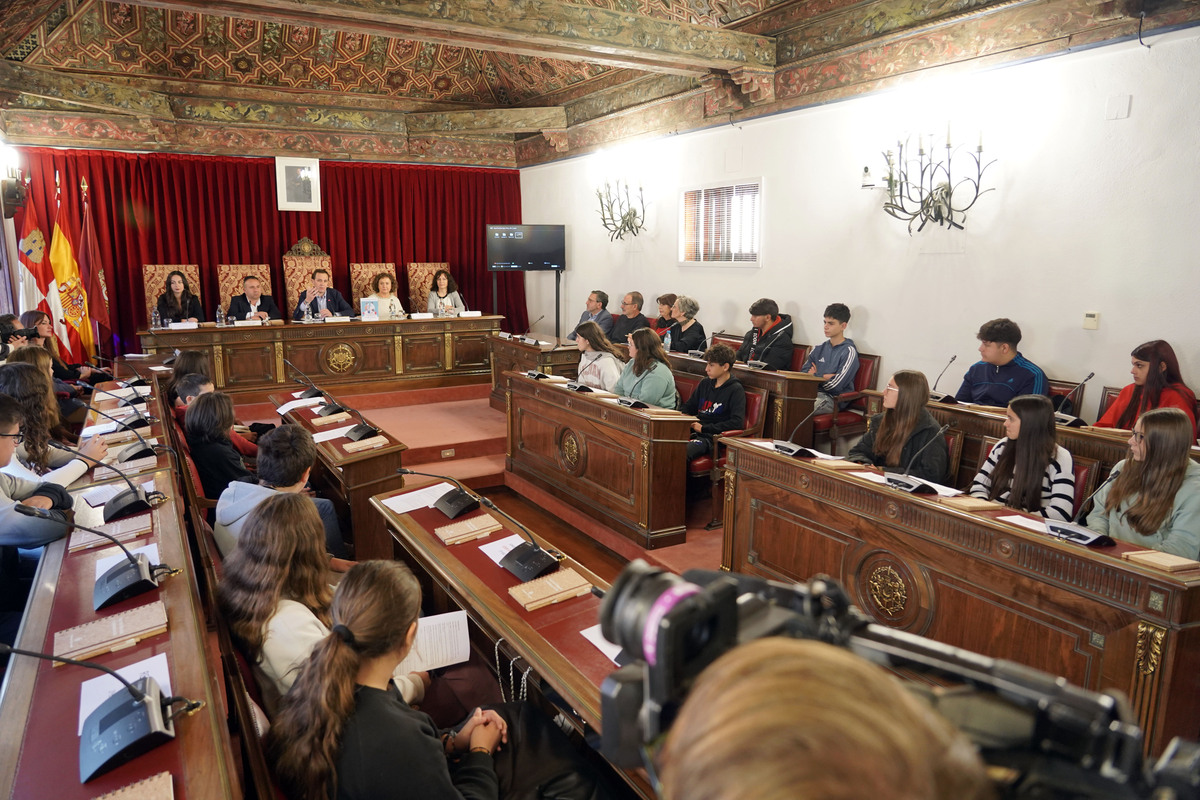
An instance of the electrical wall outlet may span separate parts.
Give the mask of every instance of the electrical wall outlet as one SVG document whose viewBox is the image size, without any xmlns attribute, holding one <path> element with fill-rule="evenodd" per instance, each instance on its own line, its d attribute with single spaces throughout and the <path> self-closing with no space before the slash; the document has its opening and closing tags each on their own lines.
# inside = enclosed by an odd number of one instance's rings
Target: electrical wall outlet
<svg viewBox="0 0 1200 800">
<path fill-rule="evenodd" d="M 1083 329 L 1088 330 L 1097 330 L 1099 327 L 1100 317 L 1100 313 L 1096 311 L 1089 311 L 1084 313 Z"/>
<path fill-rule="evenodd" d="M 446 449 L 441 451 L 441 456 L 443 459 L 452 458 L 455 456 L 455 449 Z"/>
</svg>

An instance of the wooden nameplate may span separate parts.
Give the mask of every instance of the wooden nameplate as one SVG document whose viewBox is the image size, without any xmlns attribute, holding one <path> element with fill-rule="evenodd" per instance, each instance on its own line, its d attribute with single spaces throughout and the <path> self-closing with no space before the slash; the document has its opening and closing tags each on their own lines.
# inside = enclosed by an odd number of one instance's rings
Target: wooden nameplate
<svg viewBox="0 0 1200 800">
<path fill-rule="evenodd" d="M 154 455 L 128 462 L 121 466 L 121 471 L 127 474 L 133 474 L 145 471 L 156 467 L 158 462 L 158 456 Z M 95 468 L 93 475 L 93 481 L 97 482 L 120 476 L 116 471 L 109 467 L 99 466 Z"/>
<path fill-rule="evenodd" d="M 1123 553 L 1122 558 L 1138 565 L 1151 567 L 1170 573 L 1186 571 L 1200 568 L 1200 562 L 1172 554 L 1154 550 L 1140 550 Z"/>
<path fill-rule="evenodd" d="M 592 589 L 592 585 L 571 567 L 565 567 L 534 580 L 509 588 L 510 595 L 528 611 L 534 610 L 569 599 L 587 594 Z"/>
<path fill-rule="evenodd" d="M 333 423 L 345 421 L 351 419 L 351 415 L 347 412 L 343 411 L 338 413 L 323 417 L 318 416 L 311 419 L 311 424 L 317 427 L 328 425 Z"/>
<path fill-rule="evenodd" d="M 834 469 L 871 469 L 871 466 L 843 459 L 827 459 L 821 458 L 811 460 L 807 463 L 825 468 Z"/>
<path fill-rule="evenodd" d="M 388 437 L 379 435 L 355 442 L 351 442 L 343 446 L 345 451 L 352 453 L 359 452 L 384 446 L 388 443 Z"/>
<path fill-rule="evenodd" d="M 166 631 L 167 619 L 164 603 L 160 600 L 118 614 L 102 618 L 54 633 L 53 654 L 65 658 L 86 659 L 96 655 L 113 652 L 133 645 L 142 640 Z M 55 667 L 61 666 L 56 662 Z"/>
<path fill-rule="evenodd" d="M 485 513 L 436 528 L 433 532 L 448 546 L 463 542 L 486 537 L 493 532 L 502 528 L 502 524 L 489 514 Z"/>
<path fill-rule="evenodd" d="M 97 529 L 108 533 L 121 542 L 126 542 L 151 532 L 152 528 L 152 514 L 149 512 L 139 515 L 118 520 L 98 526 Z M 71 532 L 68 552 L 73 553 L 99 546 L 107 546 L 111 544 L 110 540 L 92 532 L 76 529 Z"/>
<path fill-rule="evenodd" d="M 164 771 L 150 777 L 97 797 L 96 800 L 174 800 L 172 774 Z"/>
<path fill-rule="evenodd" d="M 1001 507 L 1001 503 L 981 498 L 977 498 L 965 494 L 949 497 L 943 497 L 939 498 L 939 502 L 945 505 L 964 511 L 978 511 L 995 509 Z"/>
</svg>

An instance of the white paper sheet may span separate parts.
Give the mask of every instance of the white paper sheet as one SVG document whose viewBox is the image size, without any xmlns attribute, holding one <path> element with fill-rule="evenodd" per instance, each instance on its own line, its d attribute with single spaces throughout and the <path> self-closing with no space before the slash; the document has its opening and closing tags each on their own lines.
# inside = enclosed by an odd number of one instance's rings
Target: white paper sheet
<svg viewBox="0 0 1200 800">
<path fill-rule="evenodd" d="M 80 685 L 80 709 L 77 736 L 81 736 L 84 722 L 88 716 L 116 691 L 129 691 L 122 683 L 110 675 L 102 675 L 96 678 L 85 681 Z M 161 688 L 164 697 L 172 696 L 169 669 L 166 654 L 162 653 L 115 671 L 131 683 L 147 675 L 154 678 Z"/>
<path fill-rule="evenodd" d="M 420 618 L 414 643 L 411 650 L 395 669 L 394 675 L 401 676 L 411 672 L 426 671 L 464 662 L 469 658 L 469 641 L 466 611 L 456 611 L 443 614 Z"/>
<path fill-rule="evenodd" d="M 603 637 L 600 623 L 589 628 L 582 630 L 581 634 L 615 664 L 617 664 L 617 655 L 621 652 L 622 648 L 618 645 L 612 643 Z"/>
<path fill-rule="evenodd" d="M 341 315 L 339 316 L 332 316 L 324 318 L 324 322 L 329 323 L 344 323 L 349 322 L 353 319 L 349 316 Z"/>
<path fill-rule="evenodd" d="M 108 393 L 125 399 L 133 398 L 135 395 L 143 397 L 149 396 L 151 392 L 151 386 L 132 386 L 128 387 L 119 387 L 113 389 Z"/>
<path fill-rule="evenodd" d="M 317 433 L 312 436 L 314 442 L 321 442 L 328 441 L 344 437 L 347 432 L 357 426 L 354 424 L 342 427 L 338 427 Z"/>
<path fill-rule="evenodd" d="M 96 575 L 97 580 L 109 569 L 120 561 L 126 560 L 126 555 L 122 552 L 118 552 L 114 555 L 97 559 L 95 563 Z M 143 547 L 129 550 L 132 554 L 145 553 L 148 561 L 153 564 L 159 563 L 158 546 L 156 542 Z"/>
<path fill-rule="evenodd" d="M 886 485 L 887 481 L 884 475 L 872 472 L 864 471 L 851 471 L 848 474 L 874 482 L 880 484 Z"/>
<path fill-rule="evenodd" d="M 1023 527 L 1041 533 L 1046 533 L 1046 528 L 1044 520 L 1026 517 L 1019 515 L 1011 514 L 997 517 L 998 520 Z"/>
<path fill-rule="evenodd" d="M 480 550 L 498 565 L 505 556 L 513 549 L 526 540 L 520 534 L 515 534 L 496 541 L 480 545 Z"/>
<path fill-rule="evenodd" d="M 146 353 L 125 353 L 123 357 L 127 359 L 141 359 L 150 357 L 150 354 Z"/>
<path fill-rule="evenodd" d="M 440 482 L 418 490 L 395 496 L 384 501 L 382 503 L 397 514 L 404 514 L 419 508 L 430 507 L 444 494 L 454 488 L 449 482 Z"/>
<path fill-rule="evenodd" d="M 282 415 L 298 408 L 315 406 L 324 402 L 324 397 L 320 397 L 303 398 L 299 398 L 288 402 L 277 408 L 277 412 Z"/>
<path fill-rule="evenodd" d="M 151 365 L 149 368 L 150 370 L 158 372 L 172 372 L 173 370 L 172 366 L 155 365 Z"/>
<path fill-rule="evenodd" d="M 80 436 L 85 438 L 101 434 L 105 434 L 115 432 L 118 426 L 118 422 L 114 421 L 107 421 L 107 422 L 84 427 L 80 432 Z"/>
<path fill-rule="evenodd" d="M 89 506 L 96 507 L 101 506 L 121 492 L 128 489 L 127 485 L 123 483 L 117 484 L 111 484 L 94 488 L 87 491 L 80 496 Z M 142 488 L 149 492 L 154 491 L 154 481 L 150 480 L 142 484 Z"/>
</svg>

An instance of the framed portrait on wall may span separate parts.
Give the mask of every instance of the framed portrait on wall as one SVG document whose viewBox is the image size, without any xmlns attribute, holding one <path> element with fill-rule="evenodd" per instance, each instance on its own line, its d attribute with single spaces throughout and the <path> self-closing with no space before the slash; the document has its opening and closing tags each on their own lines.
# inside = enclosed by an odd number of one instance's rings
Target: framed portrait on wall
<svg viewBox="0 0 1200 800">
<path fill-rule="evenodd" d="M 297 211 L 314 211 L 318 213 L 321 209 L 319 159 L 284 157 L 275 157 L 278 210 Z"/>
</svg>

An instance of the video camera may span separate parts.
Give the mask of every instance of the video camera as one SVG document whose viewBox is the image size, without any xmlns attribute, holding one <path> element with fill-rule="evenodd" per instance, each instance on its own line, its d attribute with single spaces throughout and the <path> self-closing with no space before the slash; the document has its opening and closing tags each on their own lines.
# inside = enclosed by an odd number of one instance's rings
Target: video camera
<svg viewBox="0 0 1200 800">
<path fill-rule="evenodd" d="M 1169 798 L 1200 800 L 1200 745 L 1175 737 L 1152 769 L 1143 760 L 1143 735 L 1125 698 L 1117 691 L 1093 692 L 1069 684 L 1066 680 L 1010 661 L 994 659 L 870 622 L 835 580 L 820 575 L 805 584 L 787 584 L 732 573 L 692 570 L 680 577 L 636 559 L 625 568 L 604 598 L 600 609 L 601 633 L 635 661 L 610 674 L 602 684 L 602 752 L 612 763 L 627 768 L 642 766 L 649 758 L 648 746 L 666 734 L 698 675 L 723 653 L 742 643 L 769 636 L 813 639 L 844 648 L 881 666 L 929 676 L 955 684 L 951 689 L 909 681 L 909 686 L 973 741 L 994 775 L 1004 775 L 1000 798 Z"/>
<path fill-rule="evenodd" d="M 0 322 L 0 344 L 8 344 L 13 337 L 24 337 L 28 339 L 32 339 L 38 335 L 37 327 L 19 329 L 15 328 L 11 323 L 5 322 Z"/>
</svg>

